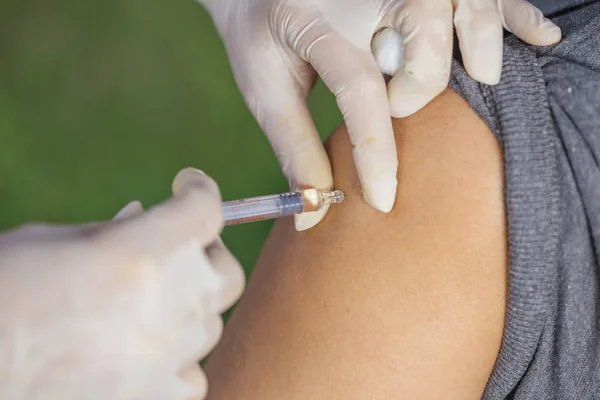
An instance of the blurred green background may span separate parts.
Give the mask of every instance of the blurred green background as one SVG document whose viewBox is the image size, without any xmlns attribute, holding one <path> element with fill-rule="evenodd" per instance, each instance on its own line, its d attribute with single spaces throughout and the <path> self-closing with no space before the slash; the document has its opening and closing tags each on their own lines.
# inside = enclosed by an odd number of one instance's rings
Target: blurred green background
<svg viewBox="0 0 600 400">
<path fill-rule="evenodd" d="M 71 0 L 17 0 L 3 2 L 0 23 L 0 230 L 33 220 L 70 223 L 111 218 L 128 201 L 138 199 L 148 207 L 170 196 L 171 180 L 180 168 L 191 165 L 204 170 L 220 184 L 224 199 L 233 199 L 288 190 L 287 186 L 267 141 L 246 107 L 234 81 L 222 44 L 207 13 L 193 1 L 113 0 L 82 2 Z M 272 223 L 262 222 L 225 229 L 224 240 L 249 273 Z M 309 100 L 319 131 L 326 136 L 341 120 L 333 98 L 320 82 Z"/>
</svg>

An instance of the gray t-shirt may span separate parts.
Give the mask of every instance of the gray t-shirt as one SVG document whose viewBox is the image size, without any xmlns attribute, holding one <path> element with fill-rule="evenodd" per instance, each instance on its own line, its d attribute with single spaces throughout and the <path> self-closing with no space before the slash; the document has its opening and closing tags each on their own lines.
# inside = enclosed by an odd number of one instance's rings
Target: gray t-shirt
<svg viewBox="0 0 600 400">
<path fill-rule="evenodd" d="M 560 13 L 568 12 L 576 7 L 594 2 L 589 0 L 530 0 L 530 2 L 543 11 L 544 15 L 549 16 L 556 15 Z"/>
<path fill-rule="evenodd" d="M 465 73 L 458 56 L 453 65 L 451 87 L 466 99 L 496 135 L 503 148 L 509 244 L 509 289 L 505 331 L 501 351 L 483 397 L 489 399 L 600 399 L 600 2 L 564 1 L 533 1 L 544 10 L 557 13 L 553 19 L 562 29 L 564 40 L 554 47 L 537 48 L 527 45 L 511 35 L 505 39 L 503 75 L 500 84 L 493 87 L 476 83 Z"/>
</svg>

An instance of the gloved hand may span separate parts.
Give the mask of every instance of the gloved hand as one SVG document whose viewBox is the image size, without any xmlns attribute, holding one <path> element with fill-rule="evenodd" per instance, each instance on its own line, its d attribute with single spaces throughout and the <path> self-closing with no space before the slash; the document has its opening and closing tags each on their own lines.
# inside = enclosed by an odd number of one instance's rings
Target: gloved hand
<svg viewBox="0 0 600 400">
<path fill-rule="evenodd" d="M 270 140 L 284 173 L 293 189 L 311 187 L 330 189 L 332 185 L 330 165 L 305 102 L 318 74 L 335 96 L 348 128 L 354 151 L 355 163 L 367 203 L 384 212 L 390 211 L 394 203 L 396 188 L 397 157 L 390 116 L 403 117 L 416 112 L 444 89 L 448 82 L 451 62 L 453 2 L 456 9 L 455 22 L 466 67 L 474 78 L 488 84 L 497 83 L 500 77 L 503 26 L 531 44 L 548 45 L 560 40 L 560 29 L 542 16 L 541 12 L 524 0 L 212 0 L 198 0 L 207 6 L 225 43 L 236 79 L 248 105 Z M 373 34 L 389 26 L 402 35 L 405 48 L 403 69 L 397 71 L 383 71 L 395 75 L 387 87 L 370 49 Z M 297 217 L 296 226 L 299 230 L 313 227 L 324 215 L 325 209 L 319 213 L 305 214 Z M 400 63 L 392 63 L 397 69 Z"/>
<path fill-rule="evenodd" d="M 243 288 L 243 271 L 218 237 L 222 227 L 221 202 L 218 187 L 211 179 L 192 169 L 185 169 L 177 176 L 173 184 L 175 197 L 145 212 L 139 203 L 130 203 L 111 221 L 78 226 L 28 225 L 0 236 L 0 395 L 1 399 L 138 399 L 151 400 L 204 398 L 206 390 L 205 378 L 198 364 L 220 337 L 222 326 L 220 314 L 236 300 Z"/>
</svg>

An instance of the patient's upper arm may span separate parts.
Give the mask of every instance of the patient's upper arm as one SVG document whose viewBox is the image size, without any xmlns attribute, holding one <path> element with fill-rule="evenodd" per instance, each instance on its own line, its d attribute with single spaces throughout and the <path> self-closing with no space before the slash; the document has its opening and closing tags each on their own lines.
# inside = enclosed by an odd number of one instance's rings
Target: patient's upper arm
<svg viewBox="0 0 600 400">
<path fill-rule="evenodd" d="M 363 201 L 352 159 L 352 149 L 344 127 L 339 128 L 328 143 L 336 187 L 348 195 L 344 204 L 332 207 L 324 221 L 311 231 L 295 232 L 292 221 L 278 220 L 269 237 L 243 297 L 207 367 L 210 400 L 378 399 L 475 399 L 481 396 L 498 354 L 504 325 L 507 267 L 502 162 L 499 146 L 491 132 L 460 97 L 449 90 L 413 117 L 394 121 L 399 159 L 398 194 L 394 210 L 387 215 L 373 210 Z"/>
</svg>

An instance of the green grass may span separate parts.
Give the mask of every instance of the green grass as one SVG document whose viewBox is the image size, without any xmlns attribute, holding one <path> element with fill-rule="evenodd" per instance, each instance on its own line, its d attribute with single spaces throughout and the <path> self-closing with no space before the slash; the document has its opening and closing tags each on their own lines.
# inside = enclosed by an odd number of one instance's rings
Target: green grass
<svg viewBox="0 0 600 400">
<path fill-rule="evenodd" d="M 287 186 L 267 141 L 246 107 L 233 79 L 222 44 L 208 16 L 203 9 L 192 1 L 169 2 L 154 0 L 107 0 L 94 2 L 14 0 L 4 5 L 0 18 L 0 230 L 33 220 L 72 223 L 109 218 L 128 201 L 139 198 L 147 207 L 169 197 L 171 179 L 180 168 L 191 165 L 204 170 L 219 183 L 225 200 L 288 190 Z M 249 273 L 272 223 L 263 222 L 225 229 L 224 240 Z M 328 134 L 341 120 L 332 97 L 320 83 L 309 100 L 320 133 Z"/>
</svg>

